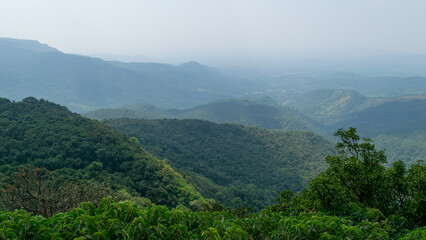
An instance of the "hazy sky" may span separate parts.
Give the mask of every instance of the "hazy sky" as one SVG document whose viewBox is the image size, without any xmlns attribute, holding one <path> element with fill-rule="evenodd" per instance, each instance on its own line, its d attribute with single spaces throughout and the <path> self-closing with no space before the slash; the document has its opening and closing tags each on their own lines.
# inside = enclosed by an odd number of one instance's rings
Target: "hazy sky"
<svg viewBox="0 0 426 240">
<path fill-rule="evenodd" d="M 238 0 L 99 0 L 0 0 L 0 37 L 7 37 L 38 40 L 65 52 L 82 54 L 105 53 L 120 55 L 138 55 L 161 61 L 182 61 L 195 60 L 205 62 L 246 60 L 259 61 L 270 59 L 280 59 L 296 55 L 312 57 L 325 56 L 336 56 L 390 53 L 405 54 L 426 54 L 426 0 Z"/>
</svg>

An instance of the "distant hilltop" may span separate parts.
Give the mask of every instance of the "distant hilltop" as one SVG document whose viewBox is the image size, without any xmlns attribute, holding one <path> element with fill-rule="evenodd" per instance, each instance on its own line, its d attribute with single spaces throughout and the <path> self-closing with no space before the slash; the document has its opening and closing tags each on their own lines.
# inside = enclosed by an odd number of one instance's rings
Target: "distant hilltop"
<svg viewBox="0 0 426 240">
<path fill-rule="evenodd" d="M 47 45 L 48 44 L 43 44 L 36 40 L 25 40 L 21 39 L 5 38 L 0 38 L 0 48 L 11 47 L 24 50 L 36 52 L 60 52 L 60 51 Z"/>
</svg>

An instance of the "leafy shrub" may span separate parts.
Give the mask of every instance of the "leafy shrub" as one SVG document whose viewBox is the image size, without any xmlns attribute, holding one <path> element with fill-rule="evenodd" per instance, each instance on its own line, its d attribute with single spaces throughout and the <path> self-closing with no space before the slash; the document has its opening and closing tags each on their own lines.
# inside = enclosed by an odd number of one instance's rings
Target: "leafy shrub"
<svg viewBox="0 0 426 240">
<path fill-rule="evenodd" d="M 131 202 L 115 202 L 110 199 L 105 199 L 96 207 L 93 203 L 87 202 L 66 213 L 60 213 L 48 218 L 31 215 L 22 210 L 11 212 L 6 211 L 0 212 L 0 239 L 389 239 L 388 231 L 378 223 L 372 223 L 365 220 L 355 225 L 351 220 L 320 214 L 302 214 L 291 216 L 286 213 L 273 212 L 264 210 L 242 219 L 236 218 L 228 212 L 190 212 L 186 210 L 177 208 L 171 210 L 164 206 L 153 205 L 149 207 L 140 207 Z"/>
</svg>

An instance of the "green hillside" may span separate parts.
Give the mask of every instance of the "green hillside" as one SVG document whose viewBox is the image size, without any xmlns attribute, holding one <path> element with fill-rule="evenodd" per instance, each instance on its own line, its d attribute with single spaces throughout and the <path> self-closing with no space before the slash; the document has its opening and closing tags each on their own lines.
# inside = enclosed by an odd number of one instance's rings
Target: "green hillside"
<svg viewBox="0 0 426 240">
<path fill-rule="evenodd" d="M 391 134 L 402 134 L 409 133 L 413 131 L 426 130 L 426 99 L 414 99 L 412 100 L 399 100 L 385 103 L 378 106 L 368 108 L 358 112 L 355 112 L 346 116 L 345 119 L 336 124 L 343 127 L 352 126 L 357 127 L 362 134 L 370 136 L 374 136 L 382 133 Z"/>
<path fill-rule="evenodd" d="M 169 166 L 151 155 L 140 147 L 137 140 L 128 138 L 109 127 L 71 112 L 59 105 L 30 97 L 18 102 L 12 102 L 7 99 L 0 98 L 0 174 L 5 176 L 18 171 L 17 169 L 29 165 L 41 168 L 45 168 L 63 178 L 69 178 L 73 181 L 80 179 L 91 179 L 95 178 L 108 179 L 117 192 L 122 188 L 139 196 L 145 197 L 156 203 L 174 206 L 181 204 L 188 205 L 191 200 L 201 199 L 200 195 L 177 173 Z"/>
<path fill-rule="evenodd" d="M 350 112 L 355 108 L 364 103 L 368 99 L 355 91 L 347 90 L 318 89 L 304 94 L 297 95 L 295 98 L 287 100 L 284 105 L 292 107 L 309 116 L 314 119 L 327 123 L 335 121 Z"/>
<path fill-rule="evenodd" d="M 419 159 L 426 159 L 426 99 L 406 98 L 389 102 L 373 107 L 368 108 L 361 111 L 352 113 L 348 115 L 341 121 L 333 125 L 334 128 L 345 128 L 351 126 L 357 128 L 361 134 L 367 137 L 373 138 L 378 146 L 387 150 L 391 162 L 400 159 L 408 163 L 412 163 Z"/>
<path fill-rule="evenodd" d="M 286 102 L 284 107 L 279 105 L 269 98 L 263 98 L 251 100 L 247 99 L 236 99 L 216 101 L 209 104 L 182 110 L 165 110 L 151 105 L 143 104 L 128 106 L 123 108 L 95 110 L 86 114 L 87 117 L 98 119 L 127 118 L 136 119 L 161 119 L 165 118 L 176 119 L 201 119 L 221 123 L 235 123 L 260 127 L 268 129 L 303 130 L 312 131 L 333 140 L 331 133 L 339 128 L 356 127 L 360 133 L 373 139 L 380 148 L 387 149 L 389 163 L 401 159 L 410 164 L 419 159 L 426 159 L 425 143 L 426 139 L 426 118 L 425 114 L 426 102 L 426 95 L 415 95 L 392 98 L 367 98 L 354 91 L 344 90 L 316 90 L 299 96 Z M 295 110 L 287 106 L 297 108 Z"/>
<path fill-rule="evenodd" d="M 325 171 L 311 180 L 306 188 L 295 194 L 288 190 L 282 191 L 276 199 L 276 204 L 254 213 L 243 207 L 231 211 L 217 204 L 208 205 L 196 212 L 181 207 L 170 209 L 164 206 L 153 205 L 142 207 L 130 201 L 122 202 L 115 202 L 110 199 L 105 199 L 97 204 L 86 202 L 72 210 L 46 217 L 35 215 L 33 211 L 0 211 L 0 238 L 5 239 L 138 239 L 312 239 L 398 239 L 402 240 L 423 239 L 426 233 L 424 212 L 425 208 L 425 177 L 426 169 L 424 162 L 420 161 L 408 168 L 401 162 L 397 162 L 386 168 L 383 164 L 387 162 L 383 151 L 377 151 L 371 140 L 365 139 L 361 140 L 355 129 L 339 130 L 334 135 L 342 140 L 336 145 L 337 152 L 324 158 L 329 165 Z M 2 194 L 9 190 L 3 188 Z"/>
<path fill-rule="evenodd" d="M 324 89 L 322 90 L 315 90 L 307 93 L 292 95 L 285 103 L 286 106 L 291 106 L 315 120 L 325 124 L 320 126 L 322 131 L 317 131 L 326 137 L 331 139 L 331 133 L 337 129 L 341 128 L 356 127 L 361 134 L 374 140 L 379 147 L 387 150 L 389 162 L 393 162 L 400 159 L 409 164 L 413 163 L 419 159 L 426 159 L 426 145 L 424 144 L 426 140 L 426 117 L 425 113 L 426 105 L 426 95 L 411 95 L 389 98 L 367 98 L 352 90 L 338 90 Z"/>
<path fill-rule="evenodd" d="M 310 178 L 314 177 L 326 167 L 323 160 L 324 156 L 333 152 L 331 143 L 312 133 L 303 131 L 271 131 L 259 128 L 230 124 L 217 124 L 206 121 L 196 120 L 142 120 L 117 119 L 104 121 L 104 123 L 129 136 L 138 138 L 142 146 L 157 157 L 164 159 L 184 175 L 188 175 L 201 193 L 207 197 L 216 199 L 228 206 L 246 205 L 259 209 L 271 204 L 275 196 L 284 189 L 301 190 Z"/>
<path fill-rule="evenodd" d="M 217 123 L 234 123 L 255 126 L 268 129 L 287 130 L 308 130 L 320 132 L 321 125 L 295 110 L 291 108 L 282 106 L 276 103 L 271 98 L 261 98 L 259 99 L 235 99 L 219 100 L 203 105 L 183 110 L 173 109 L 166 110 L 145 104 L 133 105 L 115 109 L 100 109 L 89 112 L 83 115 L 95 119 L 109 119 L 122 118 L 145 119 L 160 119 L 164 118 L 173 119 L 197 119 L 206 120 Z"/>
</svg>

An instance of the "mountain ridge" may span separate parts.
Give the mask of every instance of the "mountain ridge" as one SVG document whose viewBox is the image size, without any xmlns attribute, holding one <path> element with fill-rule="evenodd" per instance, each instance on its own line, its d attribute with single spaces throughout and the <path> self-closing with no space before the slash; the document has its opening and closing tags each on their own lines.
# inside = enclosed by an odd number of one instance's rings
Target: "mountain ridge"
<svg viewBox="0 0 426 240">
<path fill-rule="evenodd" d="M 202 105 L 186 109 L 162 109 L 152 105 L 142 104 L 140 108 L 136 105 L 126 106 L 122 108 L 114 109 L 100 109 L 89 112 L 83 115 L 96 119 L 129 118 L 140 118 L 153 119 L 157 118 L 180 119 L 198 119 L 211 121 L 217 123 L 233 123 L 256 126 L 261 128 L 283 130 L 308 130 L 320 132 L 320 127 L 318 123 L 298 111 L 288 107 L 280 105 L 270 98 L 265 97 L 256 99 L 226 99 L 218 100 Z"/>
<path fill-rule="evenodd" d="M 32 40 L 0 39 L 0 96 L 16 100 L 29 96 L 46 99 L 66 105 L 75 111 L 81 112 L 91 108 L 113 107 L 140 102 L 147 102 L 166 107 L 189 107 L 215 100 L 243 94 L 242 86 L 246 87 L 250 84 L 239 84 L 244 80 L 231 78 L 217 70 L 198 64 L 190 62 L 179 66 L 175 66 L 168 64 L 136 63 L 127 63 L 104 61 L 98 58 L 94 58 L 78 55 L 66 54 L 48 46 Z"/>
</svg>

